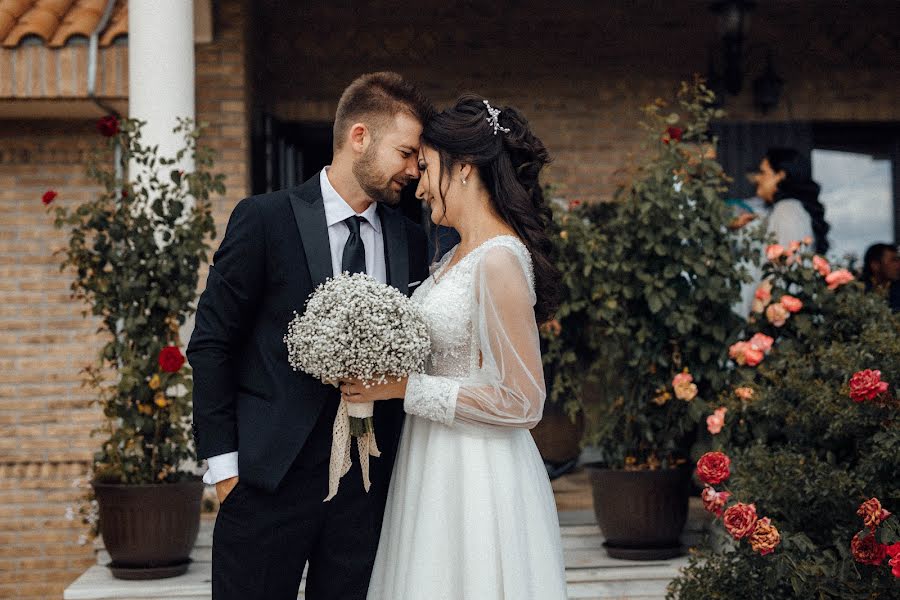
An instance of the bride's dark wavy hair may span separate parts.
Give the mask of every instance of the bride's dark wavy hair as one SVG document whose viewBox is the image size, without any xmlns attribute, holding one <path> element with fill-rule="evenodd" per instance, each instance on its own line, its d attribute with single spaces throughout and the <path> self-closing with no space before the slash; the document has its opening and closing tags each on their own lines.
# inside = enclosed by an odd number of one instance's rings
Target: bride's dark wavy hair
<svg viewBox="0 0 900 600">
<path fill-rule="evenodd" d="M 440 156 L 441 166 L 438 188 L 444 196 L 444 174 L 449 176 L 452 165 L 461 163 L 473 165 L 487 189 L 493 209 L 518 235 L 531 253 L 534 270 L 536 298 L 535 313 L 537 322 L 542 323 L 553 316 L 558 306 L 561 275 L 552 260 L 553 245 L 546 231 L 552 220 L 552 211 L 545 201 L 538 174 L 550 160 L 549 154 L 540 139 L 533 134 L 525 117 L 513 107 L 500 107 L 499 122 L 501 127 L 508 128 L 510 132 L 498 131 L 488 122 L 489 114 L 482 96 L 464 95 L 454 106 L 435 115 L 424 124 L 423 142 L 436 150 Z"/>
<path fill-rule="evenodd" d="M 812 168 L 810 162 L 805 156 L 795 149 L 777 147 L 768 149 L 765 156 L 774 172 L 784 171 L 786 177 L 778 183 L 774 199 L 775 203 L 785 199 L 795 199 L 800 201 L 810 217 L 814 235 L 815 247 L 816 252 L 824 255 L 830 247 L 827 237 L 830 227 L 824 216 L 825 210 L 819 198 L 821 186 L 812 179 Z"/>
</svg>

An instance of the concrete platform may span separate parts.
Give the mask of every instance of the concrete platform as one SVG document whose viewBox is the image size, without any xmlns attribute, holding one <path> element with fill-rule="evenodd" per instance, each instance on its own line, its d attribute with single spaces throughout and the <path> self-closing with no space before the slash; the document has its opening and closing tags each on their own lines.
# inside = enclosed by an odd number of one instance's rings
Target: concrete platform
<svg viewBox="0 0 900 600">
<path fill-rule="evenodd" d="M 664 598 L 666 586 L 687 562 L 687 557 L 655 562 L 639 562 L 610 559 L 602 547 L 603 539 L 590 511 L 560 512 L 561 526 L 569 599 L 581 599 L 660 600 Z M 122 581 L 113 578 L 105 565 L 110 559 L 102 546 L 98 547 L 98 564 L 92 567 L 65 590 L 64 600 L 155 600 L 159 599 L 210 600 L 210 580 L 212 528 L 214 522 L 205 518 L 192 557 L 194 561 L 185 575 L 175 578 L 143 582 Z"/>
</svg>

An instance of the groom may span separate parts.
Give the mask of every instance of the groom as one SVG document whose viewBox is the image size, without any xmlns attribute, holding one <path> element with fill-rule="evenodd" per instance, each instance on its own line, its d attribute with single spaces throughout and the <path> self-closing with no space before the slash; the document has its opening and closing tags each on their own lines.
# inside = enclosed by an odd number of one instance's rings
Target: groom
<svg viewBox="0 0 900 600">
<path fill-rule="evenodd" d="M 426 236 L 422 229 L 389 207 L 398 204 L 402 187 L 419 176 L 417 160 L 422 126 L 432 109 L 421 93 L 394 72 L 365 74 L 352 82 L 339 99 L 334 126 L 334 152 L 331 166 L 296 188 L 247 198 L 235 206 L 198 304 L 195 328 L 187 350 L 194 377 L 194 434 L 199 458 L 209 459 L 205 482 L 214 483 L 221 503 L 213 535 L 212 588 L 213 600 L 296 600 L 304 567 L 308 564 L 306 599 L 364 600 L 375 557 L 389 481 L 403 418 L 401 401 L 378 402 L 374 418 L 382 457 L 371 460 L 371 492 L 364 492 L 357 459 L 335 498 L 326 503 L 332 428 L 339 402 L 339 391 L 291 368 L 283 338 L 295 310 L 302 313 L 307 297 L 328 278 L 343 271 L 362 271 L 409 294 L 411 285 L 428 275 Z"/>
</svg>

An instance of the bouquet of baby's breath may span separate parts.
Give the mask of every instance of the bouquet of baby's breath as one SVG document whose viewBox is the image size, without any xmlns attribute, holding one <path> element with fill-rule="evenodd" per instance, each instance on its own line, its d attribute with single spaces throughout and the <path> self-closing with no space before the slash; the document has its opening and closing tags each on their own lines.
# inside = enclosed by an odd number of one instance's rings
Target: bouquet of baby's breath
<svg viewBox="0 0 900 600">
<path fill-rule="evenodd" d="M 303 315 L 295 314 L 284 337 L 291 366 L 296 370 L 303 371 L 325 382 L 336 385 L 342 380 L 361 379 L 367 386 L 423 371 L 430 348 L 430 341 L 424 319 L 418 307 L 396 288 L 380 283 L 369 275 L 343 273 L 321 284 L 309 298 Z M 332 455 L 333 473 L 339 466 L 345 474 L 350 465 L 349 452 L 350 437 L 357 437 L 360 457 L 364 469 L 364 481 L 368 490 L 367 464 L 369 455 L 378 456 L 372 419 L 375 403 L 358 404 L 342 402 L 335 422 Z M 346 449 L 339 456 L 341 445 Z M 336 480 L 332 491 L 336 493 Z"/>
</svg>

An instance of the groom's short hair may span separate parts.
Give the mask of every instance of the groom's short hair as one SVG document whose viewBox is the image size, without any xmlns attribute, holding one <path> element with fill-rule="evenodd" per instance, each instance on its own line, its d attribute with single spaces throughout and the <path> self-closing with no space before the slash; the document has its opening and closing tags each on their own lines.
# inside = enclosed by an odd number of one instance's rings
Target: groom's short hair
<svg viewBox="0 0 900 600">
<path fill-rule="evenodd" d="M 348 127 L 358 122 L 364 122 L 370 129 L 374 137 L 378 137 L 379 129 L 385 125 L 399 112 L 405 111 L 424 124 L 433 111 L 432 105 L 416 87 L 397 73 L 385 71 L 365 74 L 358 77 L 345 89 L 338 103 L 334 125 L 334 152 L 342 148 Z"/>
</svg>

